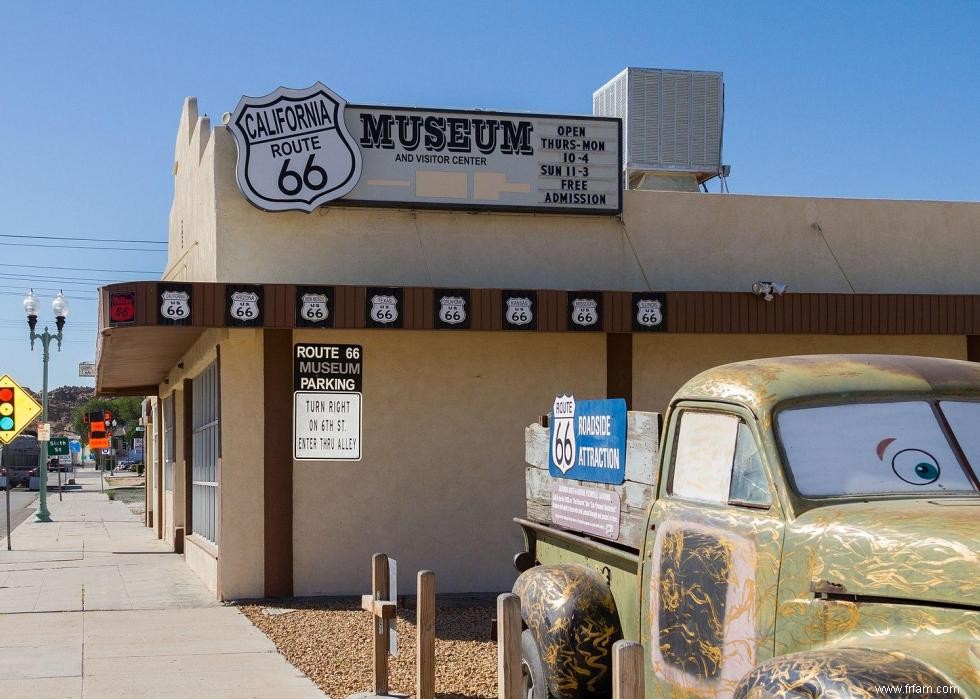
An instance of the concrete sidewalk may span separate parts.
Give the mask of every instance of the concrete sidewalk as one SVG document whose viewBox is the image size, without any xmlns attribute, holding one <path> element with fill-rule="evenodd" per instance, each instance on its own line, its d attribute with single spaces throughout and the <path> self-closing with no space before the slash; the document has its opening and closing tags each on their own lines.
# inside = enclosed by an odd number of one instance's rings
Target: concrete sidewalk
<svg viewBox="0 0 980 699">
<path fill-rule="evenodd" d="M 324 697 L 317 687 L 278 653 L 273 643 L 234 608 L 217 603 L 201 581 L 121 502 L 110 501 L 99 492 L 98 473 L 78 473 L 83 490 L 47 498 L 54 522 L 41 525 L 31 517 L 13 532 L 14 551 L 0 550 L 0 697 L 121 697 L 144 696 L 189 697 Z"/>
</svg>

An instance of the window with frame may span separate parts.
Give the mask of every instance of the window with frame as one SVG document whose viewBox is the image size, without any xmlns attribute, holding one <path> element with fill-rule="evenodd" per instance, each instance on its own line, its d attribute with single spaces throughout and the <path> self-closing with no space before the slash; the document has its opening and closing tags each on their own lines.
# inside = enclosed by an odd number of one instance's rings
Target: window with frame
<svg viewBox="0 0 980 699">
<path fill-rule="evenodd" d="M 671 488 L 671 494 L 682 498 L 711 503 L 759 507 L 768 507 L 772 504 L 769 484 L 757 442 L 751 428 L 735 414 L 687 409 L 680 413 L 675 435 Z"/>
<path fill-rule="evenodd" d="M 174 484 L 175 438 L 175 393 L 171 394 L 163 399 L 163 449 L 164 477 L 164 490 L 173 492 Z"/>
<path fill-rule="evenodd" d="M 218 469 L 220 453 L 220 403 L 217 362 L 213 362 L 192 381 L 192 511 L 191 524 L 192 532 L 217 545 L 219 538 L 219 521 L 218 516 L 219 496 Z"/>
</svg>

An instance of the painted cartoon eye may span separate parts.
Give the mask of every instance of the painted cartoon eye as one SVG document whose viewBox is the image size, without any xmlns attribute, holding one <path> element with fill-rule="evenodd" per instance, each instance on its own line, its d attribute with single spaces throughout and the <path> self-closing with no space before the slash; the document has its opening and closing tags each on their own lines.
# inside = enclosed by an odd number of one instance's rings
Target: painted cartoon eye
<svg viewBox="0 0 980 699">
<path fill-rule="evenodd" d="M 924 451 L 916 449 L 905 449 L 897 453 L 892 460 L 892 469 L 901 480 L 913 485 L 928 485 L 939 479 L 941 469 L 935 458 L 930 454 Z"/>
</svg>

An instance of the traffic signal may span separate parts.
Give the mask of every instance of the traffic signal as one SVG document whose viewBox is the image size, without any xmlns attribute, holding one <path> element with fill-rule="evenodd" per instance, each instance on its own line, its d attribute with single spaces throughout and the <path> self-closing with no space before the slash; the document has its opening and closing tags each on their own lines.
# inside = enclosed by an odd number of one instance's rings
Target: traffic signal
<svg viewBox="0 0 980 699">
<path fill-rule="evenodd" d="M 88 414 L 89 420 L 89 447 L 92 449 L 109 448 L 109 440 L 106 431 L 105 415 L 109 415 L 108 411 L 95 411 Z"/>
<path fill-rule="evenodd" d="M 13 388 L 4 386 L 0 388 L 0 431 L 12 431 L 16 423 L 15 406 L 14 398 L 15 396 Z"/>
</svg>

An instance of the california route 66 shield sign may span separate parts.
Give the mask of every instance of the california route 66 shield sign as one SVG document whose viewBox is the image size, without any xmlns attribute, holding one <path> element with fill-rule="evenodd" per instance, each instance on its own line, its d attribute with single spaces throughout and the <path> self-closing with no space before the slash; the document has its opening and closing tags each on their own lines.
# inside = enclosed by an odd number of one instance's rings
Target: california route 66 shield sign
<svg viewBox="0 0 980 699">
<path fill-rule="evenodd" d="M 158 323 L 165 325 L 185 325 L 190 323 L 191 317 L 191 285 L 181 283 L 162 283 L 157 285 L 157 297 L 159 302 L 158 311 Z"/>
<path fill-rule="evenodd" d="M 111 324 L 123 324 L 135 322 L 136 317 L 136 294 L 133 292 L 119 292 L 110 294 L 109 315 Z"/>
<path fill-rule="evenodd" d="M 327 202 L 344 196 L 356 186 L 361 172 L 360 152 L 345 123 L 344 116 L 346 101 L 319 82 L 309 88 L 297 90 L 282 87 L 263 97 L 242 97 L 228 123 L 238 148 L 237 179 L 242 194 L 255 206 L 268 211 L 300 210 L 310 212 Z"/>
</svg>

